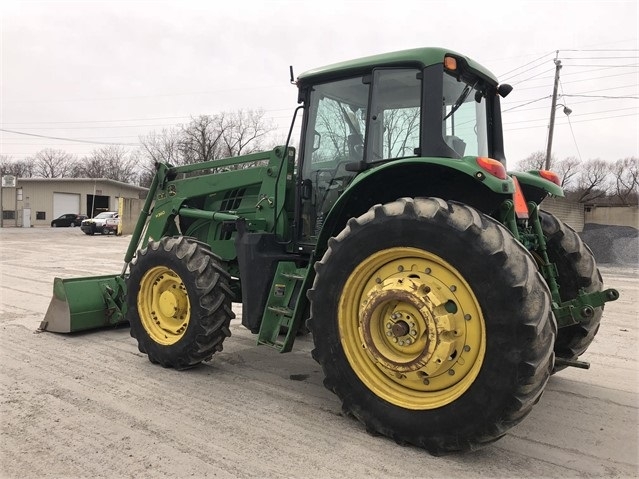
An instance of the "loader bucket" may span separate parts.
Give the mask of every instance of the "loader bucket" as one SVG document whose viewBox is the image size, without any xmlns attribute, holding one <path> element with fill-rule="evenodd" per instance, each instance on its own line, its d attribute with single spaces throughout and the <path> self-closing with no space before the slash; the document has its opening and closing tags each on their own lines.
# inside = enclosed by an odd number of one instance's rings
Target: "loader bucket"
<svg viewBox="0 0 639 479">
<path fill-rule="evenodd" d="M 62 333 L 69 333 L 111 326 L 125 321 L 125 296 L 126 288 L 124 279 L 119 275 L 102 276 L 64 279 L 54 278 L 53 297 L 43 320 L 38 330 Z"/>
</svg>

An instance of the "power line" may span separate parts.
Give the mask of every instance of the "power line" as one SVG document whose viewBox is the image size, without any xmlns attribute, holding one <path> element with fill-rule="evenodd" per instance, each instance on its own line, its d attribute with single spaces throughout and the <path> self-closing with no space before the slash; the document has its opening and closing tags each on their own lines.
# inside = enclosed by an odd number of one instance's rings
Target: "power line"
<svg viewBox="0 0 639 479">
<path fill-rule="evenodd" d="M 628 52 L 632 51 L 639 52 L 639 49 L 561 49 L 560 51 L 584 52 Z"/>
<path fill-rule="evenodd" d="M 571 120 L 569 115 L 568 114 L 567 118 L 574 144 L 578 154 L 579 160 L 582 161 L 582 159 L 579 147 L 577 143 L 576 136 L 575 136 Z M 561 89 L 562 95 L 563 93 L 563 85 L 560 79 L 559 81 L 559 85 Z"/>
<path fill-rule="evenodd" d="M 549 95 L 542 97 L 528 102 L 517 106 L 515 106 L 505 110 L 502 110 L 502 114 L 503 113 L 528 105 L 542 100 L 547 99 L 552 97 L 552 95 Z"/>
<path fill-rule="evenodd" d="M 525 67 L 540 60 L 549 55 L 551 55 L 556 52 L 555 51 L 551 51 L 551 52 L 546 53 L 541 56 L 538 58 L 521 66 L 507 72 L 498 76 L 503 77 L 504 77 L 508 75 L 513 72 Z"/>
<path fill-rule="evenodd" d="M 125 121 L 150 121 L 157 120 L 180 119 L 184 119 L 197 118 L 208 114 L 196 114 L 198 115 L 180 116 L 157 117 L 137 118 L 111 119 L 103 120 L 89 120 L 67 121 L 53 121 L 31 122 L 4 122 L 1 124 L 5 126 L 10 125 L 19 125 L 42 124 L 64 124 L 87 123 L 101 123 Z M 292 111 L 296 108 L 290 108 L 260 110 L 265 113 L 273 112 L 288 111 Z"/>
<path fill-rule="evenodd" d="M 562 60 L 602 60 L 600 59 L 607 60 L 628 59 L 638 59 L 638 57 L 636 56 L 620 57 L 614 56 L 616 57 L 562 57 Z"/>
<path fill-rule="evenodd" d="M 628 75 L 637 75 L 637 72 L 628 72 L 611 75 L 606 75 L 602 76 L 590 77 L 582 79 L 563 82 L 564 84 L 575 83 L 588 82 L 600 79 L 609 78 Z M 545 86 L 534 86 L 532 87 L 517 88 L 517 91 L 531 90 L 534 89 L 545 88 Z M 548 76 L 546 77 L 537 78 L 538 80 L 545 79 L 550 79 L 555 76 Z M 522 83 L 527 80 L 522 81 L 517 83 L 513 85 L 516 85 Z M 576 72 L 576 74 L 581 74 L 587 72 Z M 561 75 L 564 77 L 570 75 L 569 74 Z M 593 71 L 598 71 L 596 70 L 590 70 Z"/>
<path fill-rule="evenodd" d="M 579 120 L 572 123 L 581 123 L 586 122 L 599 121 L 609 119 L 619 118 L 623 117 L 636 116 L 636 114 L 627 114 L 623 115 L 619 115 L 596 118 Z M 527 129 L 547 128 L 547 124 L 542 124 L 544 125 L 528 126 L 517 128 L 504 128 L 504 131 L 511 131 Z M 529 120 L 524 120 L 526 121 L 509 122 L 509 124 L 520 123 L 524 122 Z M 546 119 L 535 120 L 538 121 L 546 121 Z M 560 122 L 559 125 L 565 124 Z"/>
<path fill-rule="evenodd" d="M 0 131 L 16 134 L 43 138 L 61 140 L 65 141 L 85 143 L 98 144 L 104 144 L 126 146 L 138 146 L 135 144 L 131 144 L 108 142 L 99 142 L 77 139 L 40 135 L 12 130 L 2 129 L 0 127 Z"/>
<path fill-rule="evenodd" d="M 635 63 L 636 64 L 616 65 L 604 65 L 605 70 L 606 69 L 611 68 L 627 68 L 634 67 L 632 68 L 639 66 L 639 64 Z M 578 67 L 602 67 L 602 65 L 600 64 L 568 64 L 563 66 Z"/>
<path fill-rule="evenodd" d="M 573 94 L 562 94 L 562 97 L 580 97 L 597 98 L 618 99 L 639 99 L 639 97 L 631 96 L 613 96 L 593 95 Z"/>
<path fill-rule="evenodd" d="M 72 102 L 95 101 L 127 100 L 134 99 L 169 97 L 196 95 L 210 95 L 214 94 L 240 90 L 242 91 L 249 90 L 272 89 L 281 87 L 282 85 L 262 85 L 255 87 L 246 87 L 230 88 L 208 91 L 174 93 L 146 95 L 115 97 L 89 98 L 66 99 L 52 100 L 13 100 L 5 101 L 5 103 L 49 103 Z"/>
</svg>

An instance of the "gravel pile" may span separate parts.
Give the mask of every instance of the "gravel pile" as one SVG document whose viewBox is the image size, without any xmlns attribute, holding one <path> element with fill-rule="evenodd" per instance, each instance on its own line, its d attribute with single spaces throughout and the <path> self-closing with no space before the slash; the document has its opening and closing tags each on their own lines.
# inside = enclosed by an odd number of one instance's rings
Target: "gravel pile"
<svg viewBox="0 0 639 479">
<path fill-rule="evenodd" d="M 584 230 L 580 235 L 582 239 L 591 249 L 598 264 L 607 264 L 637 266 L 639 263 L 639 230 L 629 226 L 623 226 L 603 225 L 588 223 L 584 225 Z"/>
</svg>

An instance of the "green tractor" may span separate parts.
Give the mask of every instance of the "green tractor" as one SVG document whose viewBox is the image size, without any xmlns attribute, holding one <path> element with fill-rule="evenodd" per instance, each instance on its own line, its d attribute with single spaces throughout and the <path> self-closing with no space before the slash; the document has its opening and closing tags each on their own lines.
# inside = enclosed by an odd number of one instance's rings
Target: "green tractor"
<svg viewBox="0 0 639 479">
<path fill-rule="evenodd" d="M 358 59 L 308 71 L 297 78 L 301 114 L 302 130 L 299 152 L 287 144 L 272 151 L 178 167 L 160 163 L 125 257 L 125 267 L 120 275 L 54 281 L 54 297 L 41 329 L 58 332 L 74 332 L 128 321 L 139 348 L 154 364 L 186 370 L 212 358 L 230 335 L 231 301 L 242 301 L 242 324 L 256 335 L 258 344 L 289 352 L 297 335 L 311 331 L 314 343 L 313 357 L 322 367 L 326 386 L 340 398 L 344 411 L 356 417 L 371 432 L 423 448 L 435 454 L 476 449 L 503 436 L 508 429 L 521 421 L 538 401 L 551 374 L 568 366 L 589 367 L 579 359 L 597 332 L 605 302 L 619 298 L 616 289 L 605 290 L 592 254 L 573 229 L 538 207 L 547 195 L 564 196 L 557 176 L 549 171 L 506 172 L 499 100 L 513 89 L 499 82 L 489 71 L 463 55 L 440 48 L 420 48 Z"/>
</svg>

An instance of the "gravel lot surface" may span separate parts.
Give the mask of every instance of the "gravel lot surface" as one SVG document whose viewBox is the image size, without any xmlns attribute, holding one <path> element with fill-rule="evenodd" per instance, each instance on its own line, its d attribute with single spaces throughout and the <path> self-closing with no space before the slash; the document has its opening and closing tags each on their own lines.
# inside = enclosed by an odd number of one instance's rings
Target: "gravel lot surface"
<svg viewBox="0 0 639 479">
<path fill-rule="evenodd" d="M 255 344 L 255 337 L 240 326 L 241 307 L 235 307 L 238 318 L 232 322 L 232 335 L 212 361 L 190 371 L 178 372 L 153 365 L 141 354 L 126 328 L 71 335 L 35 332 L 51 299 L 53 278 L 120 273 L 128 237 L 86 236 L 77 228 L 37 229 L 0 229 L 0 478 L 103 478 L 269 477 L 319 478 L 580 477 L 637 477 L 639 473 L 638 429 L 639 365 L 639 271 L 636 267 L 604 266 L 601 271 L 607 286 L 620 289 L 621 299 L 608 305 L 599 334 L 582 359 L 592 363 L 591 370 L 568 369 L 551 378 L 542 399 L 526 419 L 495 444 L 471 454 L 434 457 L 416 448 L 399 446 L 387 438 L 369 436 L 357 421 L 341 415 L 339 400 L 323 387 L 320 368 L 311 358 L 312 338 L 297 339 L 293 352 L 283 355 Z"/>
</svg>

